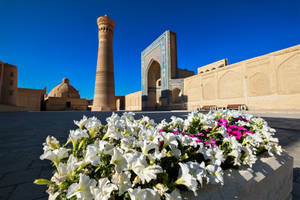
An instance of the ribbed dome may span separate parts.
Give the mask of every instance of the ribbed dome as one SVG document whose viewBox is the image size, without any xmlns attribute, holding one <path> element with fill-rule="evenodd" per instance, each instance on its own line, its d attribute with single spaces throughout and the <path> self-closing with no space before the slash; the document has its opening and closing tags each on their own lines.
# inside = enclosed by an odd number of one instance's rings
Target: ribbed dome
<svg viewBox="0 0 300 200">
<path fill-rule="evenodd" d="M 67 78 L 63 78 L 62 83 L 53 88 L 49 94 L 48 93 L 48 97 L 59 97 L 76 98 L 80 98 L 79 92 L 74 87 L 69 84 L 69 80 Z"/>
</svg>

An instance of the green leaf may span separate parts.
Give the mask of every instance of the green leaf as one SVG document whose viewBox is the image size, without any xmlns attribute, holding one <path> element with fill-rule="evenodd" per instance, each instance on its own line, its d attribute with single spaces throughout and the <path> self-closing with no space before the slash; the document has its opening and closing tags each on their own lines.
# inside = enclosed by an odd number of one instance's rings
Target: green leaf
<svg viewBox="0 0 300 200">
<path fill-rule="evenodd" d="M 86 140 L 86 138 L 83 138 L 78 147 L 78 150 L 82 149 L 81 148 L 84 144 Z"/>
<path fill-rule="evenodd" d="M 53 182 L 50 181 L 46 179 L 36 179 L 34 182 L 34 184 L 41 185 L 49 185 L 53 183 Z"/>
<path fill-rule="evenodd" d="M 68 182 L 63 182 L 63 183 L 59 185 L 59 187 L 60 189 L 67 188 L 68 184 L 69 186 Z"/>
</svg>

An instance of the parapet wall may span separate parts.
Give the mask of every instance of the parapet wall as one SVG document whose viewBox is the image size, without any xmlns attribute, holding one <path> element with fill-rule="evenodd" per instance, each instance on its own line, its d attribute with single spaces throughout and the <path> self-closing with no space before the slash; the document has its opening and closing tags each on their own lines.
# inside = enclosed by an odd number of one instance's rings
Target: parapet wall
<svg viewBox="0 0 300 200">
<path fill-rule="evenodd" d="M 205 105 L 215 105 L 219 107 L 225 107 L 229 104 L 246 104 L 250 110 L 300 110 L 300 45 L 292 47 L 254 58 L 233 64 L 211 70 L 207 70 L 200 74 L 184 79 L 184 93 L 187 97 L 187 104 L 188 110 L 194 110 Z"/>
<path fill-rule="evenodd" d="M 43 98 L 44 95 L 46 91 L 44 90 L 32 89 L 18 88 L 17 102 L 17 106 L 19 106 L 31 111 L 40 111 L 41 109 Z"/>
<path fill-rule="evenodd" d="M 86 99 L 74 98 L 56 97 L 48 97 L 45 102 L 46 110 L 49 111 L 69 110 L 87 110 L 88 106 L 88 103 Z M 68 106 L 67 104 L 69 104 L 69 108 Z"/>
<path fill-rule="evenodd" d="M 140 91 L 136 92 L 125 95 L 125 110 L 141 110 L 142 108 L 142 93 L 143 92 Z"/>
</svg>

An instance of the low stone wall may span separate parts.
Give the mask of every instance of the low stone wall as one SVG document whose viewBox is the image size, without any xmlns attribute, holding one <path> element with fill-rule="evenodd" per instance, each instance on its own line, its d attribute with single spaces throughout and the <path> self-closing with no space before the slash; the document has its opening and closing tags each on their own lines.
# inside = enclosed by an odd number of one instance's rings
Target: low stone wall
<svg viewBox="0 0 300 200">
<path fill-rule="evenodd" d="M 16 106 L 8 105 L 0 104 L 0 112 L 22 112 L 27 111 L 25 108 Z"/>
<path fill-rule="evenodd" d="M 229 199 L 250 200 L 291 200 L 292 198 L 291 194 L 293 186 L 293 158 L 284 152 L 281 156 L 271 157 L 262 157 L 254 164 L 252 168 L 243 167 L 239 170 L 226 170 L 224 177 L 224 186 L 216 185 L 204 185 L 198 192 L 198 196 L 195 197 L 192 192 L 183 192 L 184 199 L 193 200 L 225 200 Z"/>
</svg>

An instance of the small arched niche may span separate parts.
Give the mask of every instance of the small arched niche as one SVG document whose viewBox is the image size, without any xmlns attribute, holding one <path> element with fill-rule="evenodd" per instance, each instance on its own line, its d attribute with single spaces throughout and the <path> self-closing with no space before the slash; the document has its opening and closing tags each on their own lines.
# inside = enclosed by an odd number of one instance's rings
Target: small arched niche
<svg viewBox="0 0 300 200">
<path fill-rule="evenodd" d="M 182 99 L 182 93 L 180 89 L 178 88 L 174 88 L 172 91 L 172 103 L 181 103 Z"/>
</svg>

